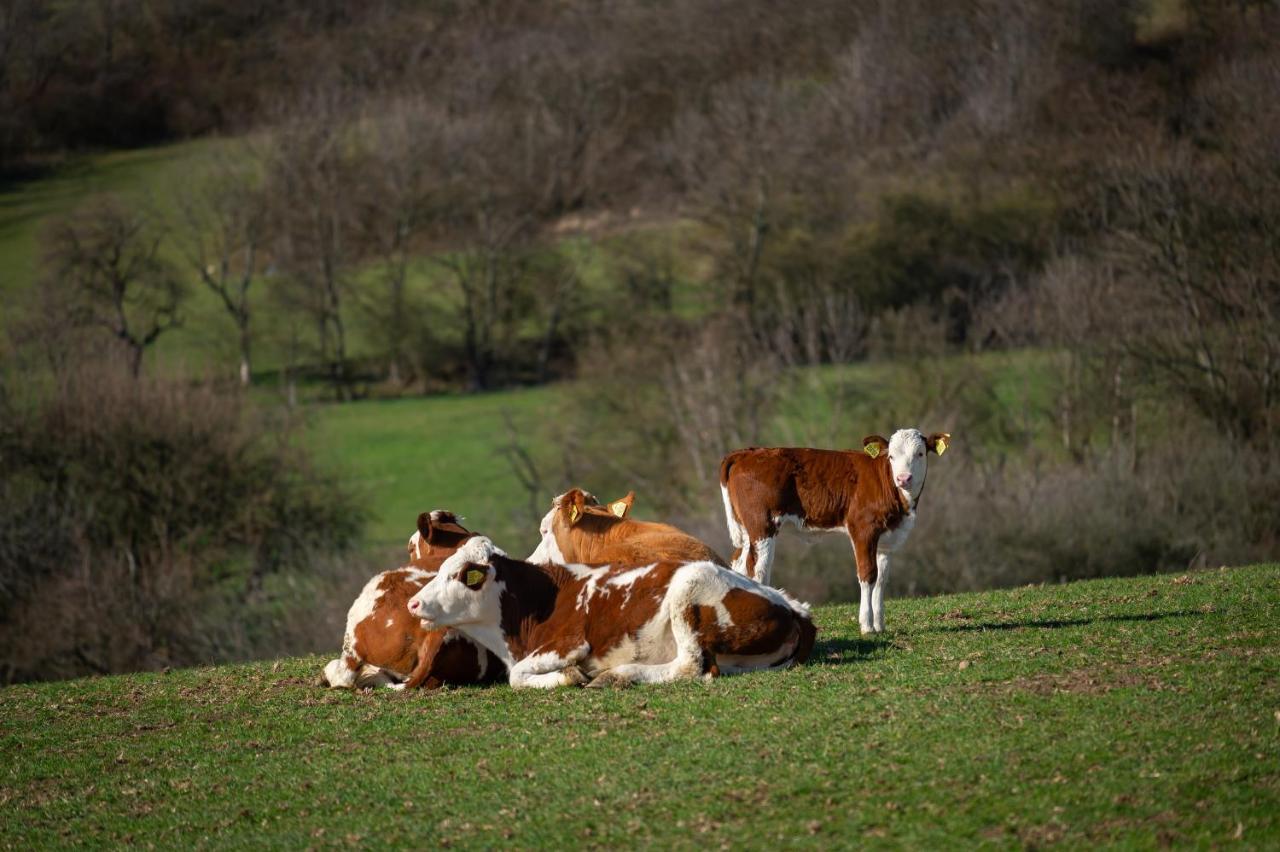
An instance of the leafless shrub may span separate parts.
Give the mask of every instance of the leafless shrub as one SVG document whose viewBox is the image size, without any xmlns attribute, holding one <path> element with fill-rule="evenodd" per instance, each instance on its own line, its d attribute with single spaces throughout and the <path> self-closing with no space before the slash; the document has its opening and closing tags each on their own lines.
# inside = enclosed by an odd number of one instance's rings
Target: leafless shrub
<svg viewBox="0 0 1280 852">
<path fill-rule="evenodd" d="M 50 678 L 225 659 L 268 650 L 273 632 L 270 615 L 308 601 L 274 593 L 288 573 L 299 588 L 316 588 L 327 580 L 310 572 L 311 560 L 340 549 L 355 536 L 359 514 L 335 484 L 310 470 L 305 459 L 284 442 L 280 424 L 264 424 L 242 409 L 244 399 L 174 381 L 132 377 L 107 361 L 80 365 L 55 377 L 51 388 L 27 387 L 21 398 L 6 400 L 0 421 L 0 629 L 0 669 L 6 679 Z"/>
<path fill-rule="evenodd" d="M 160 250 L 162 235 L 157 223 L 142 207 L 105 195 L 86 204 L 69 216 L 54 221 L 44 232 L 42 266 L 45 286 L 56 292 L 56 300 L 63 312 L 60 319 L 70 325 L 104 332 L 128 352 L 130 372 L 135 376 L 140 373 L 144 353 L 160 336 L 181 324 L 179 309 L 187 293 L 183 281 L 174 268 L 164 258 Z"/>
</svg>

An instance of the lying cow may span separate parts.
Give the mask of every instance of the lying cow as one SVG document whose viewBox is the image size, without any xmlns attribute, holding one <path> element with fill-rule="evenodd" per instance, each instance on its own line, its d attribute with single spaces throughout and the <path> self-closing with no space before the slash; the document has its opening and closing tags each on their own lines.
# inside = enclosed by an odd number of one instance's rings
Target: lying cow
<svg viewBox="0 0 1280 852">
<path fill-rule="evenodd" d="M 697 539 L 675 527 L 666 524 L 633 520 L 628 517 L 635 496 L 633 492 L 604 506 L 582 489 L 575 488 L 553 499 L 550 510 L 540 524 L 541 544 L 527 559 L 533 563 L 639 565 L 665 560 L 676 561 L 709 561 L 727 568 L 727 563 L 712 549 Z"/>
<path fill-rule="evenodd" d="M 943 454 L 951 436 L 942 432 L 927 437 L 915 429 L 901 429 L 888 440 L 876 434 L 864 439 L 864 452 L 795 448 L 753 448 L 736 451 L 723 457 L 720 478 L 729 533 L 734 546 L 733 569 L 764 584 L 769 584 L 775 538 L 781 525 L 787 522 L 805 530 L 847 533 L 852 543 L 861 590 L 859 618 L 862 633 L 883 632 L 883 592 L 888 578 L 890 554 L 905 542 L 915 524 L 917 507 L 925 482 L 928 452 Z"/>
<path fill-rule="evenodd" d="M 681 563 L 667 561 L 641 566 L 536 565 L 508 558 L 485 537 L 473 537 L 441 566 L 440 572 L 409 601 L 409 610 L 432 627 L 452 626 L 495 654 L 506 666 L 511 686 L 551 688 L 564 685 L 657 682 L 791 666 L 808 658 L 816 633 L 808 608 L 779 591 L 761 585 L 708 561 Z"/>
<path fill-rule="evenodd" d="M 435 688 L 443 684 L 464 684 L 490 682 L 500 679 L 504 671 L 499 660 L 454 631 L 426 629 L 406 608 L 407 601 L 433 578 L 442 563 L 475 534 L 462 527 L 452 513 L 438 510 L 418 516 L 418 528 L 407 544 L 411 565 L 377 574 L 366 585 L 349 610 L 341 656 L 327 664 L 322 675 L 323 685 L 338 688 L 359 688 L 383 685 L 396 689 Z"/>
</svg>

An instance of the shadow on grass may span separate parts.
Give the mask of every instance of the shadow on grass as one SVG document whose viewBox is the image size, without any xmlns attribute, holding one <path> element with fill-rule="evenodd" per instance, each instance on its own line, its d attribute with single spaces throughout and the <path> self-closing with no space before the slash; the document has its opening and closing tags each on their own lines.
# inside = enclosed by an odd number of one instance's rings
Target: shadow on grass
<svg viewBox="0 0 1280 852">
<path fill-rule="evenodd" d="M 1094 618 L 1054 619 L 1000 622 L 980 622 L 955 625 L 934 626 L 923 628 L 916 632 L 958 632 L 1033 629 L 1056 629 L 1106 623 L 1143 622 L 1152 622 L 1166 619 L 1202 616 L 1205 613 L 1195 610 L 1180 610 L 1168 612 L 1105 616 Z"/>
<path fill-rule="evenodd" d="M 888 650 L 893 648 L 892 644 L 880 640 L 856 638 L 833 638 L 817 641 L 806 665 L 844 665 L 860 662 L 870 657 L 878 650 Z"/>
</svg>

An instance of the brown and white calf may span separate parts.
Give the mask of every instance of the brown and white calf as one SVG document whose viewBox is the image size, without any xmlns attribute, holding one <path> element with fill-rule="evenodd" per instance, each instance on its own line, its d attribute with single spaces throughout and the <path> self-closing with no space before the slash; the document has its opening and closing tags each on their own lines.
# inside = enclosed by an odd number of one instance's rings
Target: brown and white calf
<svg viewBox="0 0 1280 852">
<path fill-rule="evenodd" d="M 442 566 L 438 574 L 409 601 L 409 610 L 433 627 L 451 626 L 494 653 L 505 664 L 512 687 L 556 687 L 561 685 L 658 682 L 791 666 L 808 658 L 816 633 L 808 608 L 780 591 L 763 586 L 708 561 L 681 563 L 667 561 L 638 566 L 537 565 L 508 558 L 484 536 L 467 540 Z"/>
<path fill-rule="evenodd" d="M 603 506 L 588 492 L 575 488 L 553 499 L 550 510 L 540 524 L 541 543 L 526 560 L 533 563 L 638 565 L 661 561 L 709 561 L 727 568 L 727 563 L 711 548 L 696 538 L 669 524 L 632 520 L 628 516 L 635 499 L 634 491 Z"/>
<path fill-rule="evenodd" d="M 769 584 L 776 535 L 783 524 L 790 523 L 804 530 L 846 533 L 852 543 L 861 590 L 859 620 L 862 633 L 884 631 L 883 594 L 889 572 L 890 554 L 904 544 L 914 526 L 927 471 L 927 453 L 943 454 L 951 436 L 942 432 L 927 436 L 915 429 L 901 429 L 888 440 L 876 434 L 864 439 L 864 451 L 840 451 L 800 448 L 754 448 L 734 451 L 721 460 L 720 479 L 729 533 L 734 546 L 733 569 L 764 584 Z"/>
<path fill-rule="evenodd" d="M 453 513 L 438 510 L 418 516 L 418 529 L 407 543 L 411 565 L 381 573 L 370 579 L 349 610 L 341 656 L 327 664 L 321 677 L 325 685 L 337 688 L 359 688 L 382 685 L 396 689 L 435 688 L 443 684 L 491 683 L 506 674 L 500 661 L 455 631 L 426 629 L 407 609 L 407 601 L 433 578 L 442 563 L 475 534 L 460 525 Z"/>
</svg>

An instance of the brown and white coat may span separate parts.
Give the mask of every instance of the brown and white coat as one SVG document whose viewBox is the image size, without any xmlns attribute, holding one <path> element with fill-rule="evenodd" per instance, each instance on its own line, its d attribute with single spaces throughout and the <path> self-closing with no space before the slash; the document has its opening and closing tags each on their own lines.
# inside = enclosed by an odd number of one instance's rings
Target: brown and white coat
<svg viewBox="0 0 1280 852">
<path fill-rule="evenodd" d="M 506 675 L 500 661 L 455 631 L 424 628 L 420 620 L 409 613 L 406 602 L 433 578 L 442 563 L 475 534 L 461 526 L 454 513 L 438 510 L 418 516 L 418 529 L 408 541 L 409 565 L 378 574 L 369 580 L 349 609 L 341 656 L 327 664 L 321 677 L 324 685 L 337 688 L 387 686 L 394 689 L 435 688 L 445 684 L 455 685 L 492 682 Z"/>
<path fill-rule="evenodd" d="M 916 429 L 902 429 L 888 439 L 875 435 L 864 438 L 864 451 L 842 451 L 802 448 L 750 448 L 729 453 L 721 462 L 720 478 L 727 523 L 734 548 L 733 569 L 762 583 L 769 583 L 776 536 L 784 523 L 809 531 L 842 532 L 850 537 L 861 589 L 859 620 L 862 633 L 883 631 L 883 594 L 889 572 L 890 554 L 904 544 L 913 528 L 927 470 L 927 453 L 944 453 L 951 436 L 943 432 L 926 436 Z"/>
<path fill-rule="evenodd" d="M 777 590 L 767 588 L 708 561 L 681 563 L 669 561 L 637 566 L 536 565 L 508 558 L 483 537 L 471 539 L 443 564 L 438 575 L 409 601 L 410 610 L 432 626 L 451 626 L 494 653 L 506 666 L 511 686 L 552 688 L 561 685 L 656 682 L 790 666 L 808 658 L 816 632 L 807 607 Z"/>
</svg>

